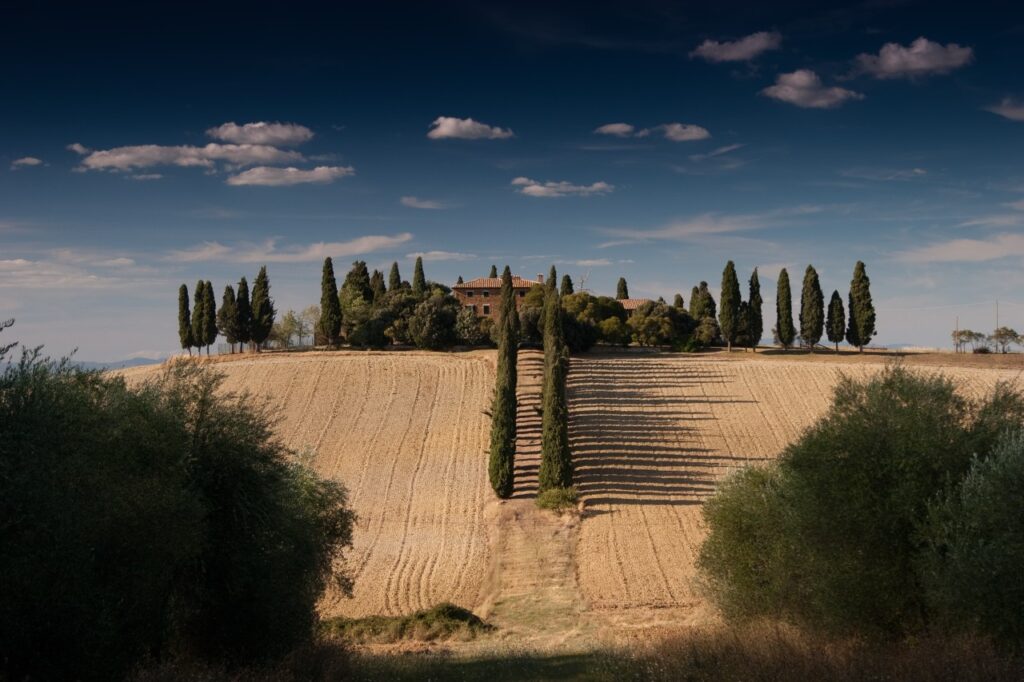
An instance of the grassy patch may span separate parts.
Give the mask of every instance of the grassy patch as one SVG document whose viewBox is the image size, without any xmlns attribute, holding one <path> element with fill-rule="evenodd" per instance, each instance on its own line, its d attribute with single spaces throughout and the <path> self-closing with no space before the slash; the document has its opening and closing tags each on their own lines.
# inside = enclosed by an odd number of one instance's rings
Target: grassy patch
<svg viewBox="0 0 1024 682">
<path fill-rule="evenodd" d="M 450 603 L 443 603 L 407 616 L 373 616 L 353 619 L 338 617 L 323 621 L 321 627 L 323 634 L 359 643 L 391 643 L 405 640 L 424 641 L 453 640 L 467 641 L 492 630 L 493 626 L 486 623 L 470 611 Z"/>
<path fill-rule="evenodd" d="M 540 508 L 559 512 L 570 511 L 576 509 L 579 501 L 578 489 L 574 486 L 570 486 L 566 488 L 553 488 L 540 493 L 536 499 L 536 505 Z"/>
</svg>

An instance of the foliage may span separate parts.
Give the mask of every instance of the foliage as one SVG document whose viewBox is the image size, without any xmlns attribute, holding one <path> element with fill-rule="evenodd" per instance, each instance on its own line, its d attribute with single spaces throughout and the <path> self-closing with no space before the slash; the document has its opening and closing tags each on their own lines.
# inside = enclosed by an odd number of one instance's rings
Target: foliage
<svg viewBox="0 0 1024 682">
<path fill-rule="evenodd" d="M 338 344 L 342 321 L 342 314 L 332 259 L 328 256 L 324 261 L 322 273 L 321 288 L 320 315 L 317 325 L 317 331 L 325 344 L 332 347 Z"/>
<path fill-rule="evenodd" d="M 217 312 L 213 287 L 210 281 L 206 281 L 203 290 L 204 301 L 203 310 L 203 340 L 208 348 L 215 343 L 218 334 L 217 321 Z"/>
<path fill-rule="evenodd" d="M 540 284 L 535 284 L 527 292 L 519 308 L 520 326 L 522 340 L 529 343 L 538 343 L 542 341 L 543 333 L 544 315 L 545 287 Z"/>
<path fill-rule="evenodd" d="M 558 512 L 562 512 L 575 510 L 578 506 L 579 502 L 579 494 L 576 486 L 570 486 L 566 487 L 556 487 L 548 489 L 540 493 L 535 501 L 536 506 L 540 508 Z"/>
<path fill-rule="evenodd" d="M 717 319 L 717 310 L 715 301 L 708 288 L 707 282 L 701 280 L 699 287 L 695 287 L 691 295 L 690 312 L 690 316 L 699 323 L 702 319 L 708 317 Z"/>
<path fill-rule="evenodd" d="M 455 343 L 455 322 L 459 307 L 457 301 L 451 297 L 438 294 L 434 294 L 417 305 L 414 312 L 408 321 L 408 328 L 410 337 L 415 345 L 420 349 L 436 350 L 448 347 Z"/>
<path fill-rule="evenodd" d="M 375 269 L 372 274 L 370 280 L 370 286 L 372 293 L 372 302 L 376 303 L 383 297 L 386 292 L 386 287 L 383 273 L 380 271 Z"/>
<path fill-rule="evenodd" d="M 801 309 L 799 314 L 800 332 L 800 337 L 803 343 L 813 352 L 814 347 L 821 339 L 824 329 L 824 304 L 823 293 L 820 286 L 818 274 L 812 265 L 808 265 L 803 282 L 801 298 Z"/>
<path fill-rule="evenodd" d="M 205 318 L 206 314 L 205 309 L 206 304 L 205 289 L 205 282 L 199 279 L 193 291 L 194 301 L 191 323 L 191 334 L 193 342 L 196 348 L 200 350 L 205 346 L 206 330 Z"/>
<path fill-rule="evenodd" d="M 702 347 L 707 347 L 716 343 L 720 337 L 720 335 L 717 321 L 713 317 L 707 316 L 700 319 L 695 328 L 693 334 L 694 341 Z"/>
<path fill-rule="evenodd" d="M 268 337 L 273 325 L 276 313 L 270 293 L 270 285 L 265 266 L 261 266 L 254 284 L 252 295 L 252 317 L 250 327 L 251 341 L 259 348 Z"/>
<path fill-rule="evenodd" d="M 393 262 L 389 271 L 388 284 L 388 291 L 393 292 L 402 288 L 402 280 L 397 262 Z"/>
<path fill-rule="evenodd" d="M 417 257 L 415 262 L 414 273 L 412 284 L 412 289 L 413 293 L 422 296 L 427 294 L 427 289 L 423 266 L 422 257 Z"/>
<path fill-rule="evenodd" d="M 838 353 L 838 344 L 843 341 L 846 327 L 845 313 L 842 298 L 837 290 L 834 290 L 830 300 L 826 322 L 826 331 L 829 340 L 835 344 L 835 349 Z"/>
<path fill-rule="evenodd" d="M 611 345 L 628 346 L 632 337 L 632 333 L 630 327 L 618 317 L 610 317 L 602 321 L 598 326 L 601 340 Z"/>
<path fill-rule="evenodd" d="M 388 321 L 388 325 L 385 329 L 385 334 L 393 343 L 407 345 L 414 343 L 410 330 L 410 321 L 417 307 L 421 303 L 421 298 L 412 293 L 411 288 L 401 287 L 388 291 L 380 306 L 385 317 Z"/>
<path fill-rule="evenodd" d="M 760 343 L 764 330 L 762 309 L 763 301 L 760 291 L 758 271 L 755 266 L 749 281 L 748 300 L 748 312 L 744 330 L 747 346 L 755 350 Z"/>
<path fill-rule="evenodd" d="M 239 281 L 236 291 L 237 333 L 237 339 L 240 344 L 245 344 L 251 342 L 252 310 L 249 292 L 248 284 L 244 276 Z"/>
<path fill-rule="evenodd" d="M 1014 329 L 1004 326 L 998 328 L 989 336 L 989 340 L 998 348 L 1001 353 L 1007 353 L 1011 344 L 1021 344 L 1021 337 Z"/>
<path fill-rule="evenodd" d="M 790 287 L 790 282 L 787 270 L 783 268 L 780 272 L 777 285 L 776 315 L 777 319 L 775 330 L 775 341 L 787 350 L 793 343 L 796 335 L 792 314 L 792 299 Z"/>
<path fill-rule="evenodd" d="M 471 346 L 478 346 L 483 345 L 489 341 L 489 335 L 482 329 L 481 320 L 489 318 L 479 318 L 469 306 L 464 306 L 459 309 L 456 317 L 455 326 L 455 334 L 460 344 Z"/>
<path fill-rule="evenodd" d="M 491 631 L 493 627 L 467 609 L 446 602 L 405 616 L 372 616 L 361 618 L 351 618 L 337 617 L 325 620 L 319 629 L 325 635 L 360 643 L 393 643 L 404 640 L 431 641 L 457 640 L 468 641 Z"/>
<path fill-rule="evenodd" d="M 564 297 L 570 295 L 574 294 L 574 288 L 572 280 L 569 274 L 564 274 L 561 281 L 560 290 L 560 295 Z"/>
<path fill-rule="evenodd" d="M 516 313 L 511 272 L 507 265 L 502 276 L 501 303 L 498 327 L 498 356 L 495 389 L 491 410 L 491 424 L 489 458 L 489 480 L 498 498 L 507 498 L 513 493 L 514 460 L 516 435 L 517 389 L 518 317 Z"/>
<path fill-rule="evenodd" d="M 588 351 L 599 339 L 599 331 L 597 326 L 588 320 L 565 314 L 563 318 L 563 331 L 565 344 L 570 353 L 578 353 Z"/>
<path fill-rule="evenodd" d="M 179 288 L 178 305 L 178 329 L 179 341 L 182 349 L 186 349 L 191 355 L 191 349 L 195 344 L 193 339 L 187 285 L 182 283 Z"/>
<path fill-rule="evenodd" d="M 569 370 L 569 355 L 564 343 L 562 319 L 563 315 L 560 297 L 554 285 L 554 267 L 549 281 L 545 309 L 544 342 L 545 372 L 543 394 L 541 461 L 538 475 L 540 492 L 557 487 L 569 487 L 572 483 L 572 463 L 569 449 L 568 428 L 568 410 L 566 392 L 566 380 Z"/>
<path fill-rule="evenodd" d="M 346 277 L 339 293 L 343 298 L 346 291 L 350 297 L 358 297 L 368 302 L 373 302 L 374 294 L 366 262 L 361 260 L 358 260 L 353 263 L 351 268 Z"/>
<path fill-rule="evenodd" d="M 846 338 L 849 344 L 856 347 L 861 351 L 867 345 L 876 333 L 875 326 L 876 316 L 870 291 L 870 281 L 866 273 L 864 262 L 858 261 L 855 266 L 854 272 L 849 291 L 848 324 Z"/>
<path fill-rule="evenodd" d="M 721 336 L 727 345 L 730 352 L 733 344 L 736 340 L 740 325 L 739 317 L 741 298 L 738 279 L 733 261 L 729 259 L 723 272 L 721 289 L 719 313 L 718 317 Z"/>
<path fill-rule="evenodd" d="M 670 344 L 674 337 L 673 311 L 667 304 L 650 301 L 639 306 L 629 318 L 627 323 L 632 333 L 633 338 L 640 346 L 661 346 Z"/>
<path fill-rule="evenodd" d="M 492 264 L 489 273 L 488 277 L 493 279 L 498 277 L 498 274 L 496 265 Z"/>
<path fill-rule="evenodd" d="M 685 305 L 684 300 L 681 294 L 676 293 L 673 300 L 673 306 L 678 310 L 685 310 Z"/>
<path fill-rule="evenodd" d="M 237 307 L 234 289 L 230 285 L 226 285 L 223 293 L 221 306 L 217 313 L 217 325 L 219 330 L 231 347 L 232 352 L 234 352 L 234 346 L 238 341 L 237 314 Z"/>
<path fill-rule="evenodd" d="M 617 283 L 616 292 L 616 299 L 620 300 L 629 299 L 628 285 L 624 277 L 620 277 Z"/>
</svg>

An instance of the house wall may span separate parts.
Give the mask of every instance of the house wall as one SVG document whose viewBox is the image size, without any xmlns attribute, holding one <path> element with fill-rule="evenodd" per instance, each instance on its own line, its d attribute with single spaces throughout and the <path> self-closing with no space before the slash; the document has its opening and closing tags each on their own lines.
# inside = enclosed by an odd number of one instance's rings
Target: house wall
<svg viewBox="0 0 1024 682">
<path fill-rule="evenodd" d="M 453 294 L 462 306 L 475 306 L 475 312 L 480 317 L 489 317 L 497 323 L 500 315 L 500 288 L 477 288 L 467 289 L 457 288 L 453 290 Z M 521 308 L 527 289 L 515 289 L 514 294 L 517 310 Z"/>
</svg>

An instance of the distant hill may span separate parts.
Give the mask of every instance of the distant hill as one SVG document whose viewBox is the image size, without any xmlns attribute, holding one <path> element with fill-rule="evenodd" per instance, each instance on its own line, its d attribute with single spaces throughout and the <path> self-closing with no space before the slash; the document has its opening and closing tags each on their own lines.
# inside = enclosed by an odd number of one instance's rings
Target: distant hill
<svg viewBox="0 0 1024 682">
<path fill-rule="evenodd" d="M 83 361 L 73 360 L 71 364 L 84 370 L 100 370 L 119 369 L 163 363 L 163 359 L 143 358 L 132 358 L 123 360 L 108 362 Z"/>
</svg>

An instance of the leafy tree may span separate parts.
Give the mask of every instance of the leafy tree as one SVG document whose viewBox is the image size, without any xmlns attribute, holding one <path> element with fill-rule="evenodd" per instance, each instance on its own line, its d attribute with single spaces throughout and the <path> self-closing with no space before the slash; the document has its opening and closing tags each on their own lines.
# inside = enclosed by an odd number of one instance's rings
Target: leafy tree
<svg viewBox="0 0 1024 682">
<path fill-rule="evenodd" d="M 203 292 L 204 296 L 204 340 L 207 347 L 207 353 L 209 356 L 209 349 L 215 342 L 218 334 L 217 321 L 217 313 L 214 293 L 211 281 L 206 281 Z"/>
<path fill-rule="evenodd" d="M 706 316 L 697 321 L 693 334 L 693 339 L 695 343 L 702 347 L 711 346 L 720 340 L 720 333 L 717 321 L 714 317 Z"/>
<path fill-rule="evenodd" d="M 221 333 L 225 338 L 231 349 L 231 353 L 234 353 L 234 345 L 238 342 L 237 333 L 237 307 L 234 289 L 230 285 L 226 285 L 223 293 L 221 306 L 217 313 L 217 325 Z"/>
<path fill-rule="evenodd" d="M 368 302 L 373 301 L 373 291 L 368 270 L 365 261 L 358 260 L 353 263 L 352 267 L 348 273 L 342 286 L 342 291 L 348 291 L 350 295 L 359 297 Z"/>
<path fill-rule="evenodd" d="M 491 413 L 492 419 L 489 455 L 489 478 L 496 495 L 501 498 L 509 498 L 513 491 L 517 401 L 516 394 L 517 378 L 518 326 L 519 319 L 516 312 L 511 272 L 507 265 L 503 272 L 498 327 L 498 362 L 495 389 Z"/>
<path fill-rule="evenodd" d="M 695 285 L 691 291 L 689 310 L 690 316 L 696 320 L 701 319 L 704 315 L 702 314 L 699 288 Z"/>
<path fill-rule="evenodd" d="M 300 337 L 300 342 L 304 331 L 302 322 L 294 310 L 289 309 L 273 326 L 270 338 L 276 341 L 284 348 L 292 347 L 294 337 Z"/>
<path fill-rule="evenodd" d="M 691 299 L 691 316 L 697 321 L 707 317 L 717 319 L 717 310 L 715 301 L 708 288 L 707 282 L 701 281 L 699 287 L 694 288 Z"/>
<path fill-rule="evenodd" d="M 572 464 L 570 456 L 568 436 L 568 413 L 566 393 L 566 380 L 568 373 L 569 356 L 562 337 L 562 308 L 559 294 L 554 285 L 554 269 L 552 266 L 544 309 L 545 319 L 544 330 L 545 378 L 543 397 L 541 463 L 538 476 L 540 492 L 559 487 L 565 488 L 572 485 Z"/>
<path fill-rule="evenodd" d="M 824 302 L 817 272 L 812 265 L 808 265 L 803 282 L 801 300 L 801 310 L 799 315 L 800 327 L 800 336 L 804 344 L 808 346 L 812 352 L 822 336 L 824 325 Z"/>
<path fill-rule="evenodd" d="M 842 298 L 837 290 L 834 290 L 830 300 L 826 322 L 826 328 L 828 339 L 834 343 L 836 353 L 838 353 L 838 344 L 843 341 L 846 326 L 845 313 Z"/>
<path fill-rule="evenodd" d="M 776 304 L 777 320 L 775 334 L 777 342 L 786 350 L 793 344 L 795 336 L 795 330 L 792 315 L 792 301 L 788 271 L 784 267 L 780 272 L 777 284 L 777 300 Z"/>
<path fill-rule="evenodd" d="M 408 324 L 410 337 L 417 347 L 423 349 L 434 350 L 449 347 L 455 343 L 455 322 L 459 307 L 457 302 L 452 297 L 439 294 L 434 294 L 417 305 L 413 314 L 409 319 Z"/>
<path fill-rule="evenodd" d="M 402 286 L 397 289 L 389 291 L 378 308 L 382 311 L 382 315 L 387 322 L 384 332 L 386 337 L 394 343 L 402 345 L 409 345 L 414 343 L 410 330 L 410 321 L 415 312 L 417 306 L 422 300 L 412 292 L 410 288 Z"/>
<path fill-rule="evenodd" d="M 488 276 L 490 278 L 497 278 L 498 274 L 496 266 L 492 264 Z"/>
<path fill-rule="evenodd" d="M 193 310 L 191 322 L 191 327 L 193 342 L 197 349 L 197 353 L 201 355 L 202 348 L 206 345 L 205 341 L 206 337 L 206 330 L 205 311 L 206 299 L 204 291 L 206 283 L 202 280 L 198 280 L 193 292 L 194 300 Z"/>
<path fill-rule="evenodd" d="M 605 342 L 611 345 L 619 345 L 624 347 L 629 345 L 632 334 L 630 327 L 618 317 L 609 317 L 598 324 L 600 338 Z"/>
<path fill-rule="evenodd" d="M 317 329 L 326 345 L 333 347 L 338 344 L 342 321 L 342 315 L 332 259 L 327 256 L 323 265 L 321 287 L 320 315 L 317 325 Z"/>
<path fill-rule="evenodd" d="M 270 296 L 270 285 L 266 270 L 266 266 L 262 266 L 254 283 L 252 298 L 252 320 L 250 328 L 251 339 L 258 349 L 268 337 L 273 325 L 276 312 L 273 306 L 273 301 Z"/>
<path fill-rule="evenodd" d="M 638 307 L 628 319 L 627 323 L 632 332 L 633 339 L 641 346 L 655 346 L 668 345 L 673 341 L 675 328 L 673 322 L 670 308 L 664 303 L 649 301 Z"/>
<path fill-rule="evenodd" d="M 568 274 L 564 274 L 561 281 L 560 289 L 560 293 L 563 297 L 574 294 L 574 288 L 573 283 L 571 278 Z"/>
<path fill-rule="evenodd" d="M 849 294 L 847 341 L 853 346 L 857 347 L 859 352 L 863 352 L 863 347 L 869 343 L 876 333 L 875 326 L 876 316 L 870 291 L 870 281 L 866 273 L 864 262 L 858 261 L 855 266 Z"/>
<path fill-rule="evenodd" d="M 380 348 L 386 345 L 388 338 L 386 332 L 392 322 L 387 307 L 379 305 L 375 306 L 351 290 L 343 288 L 341 295 L 345 334 L 348 342 L 354 346 L 361 347 Z"/>
<path fill-rule="evenodd" d="M 242 277 L 238 284 L 236 292 L 236 302 L 237 318 L 236 322 L 237 330 L 237 339 L 240 344 L 246 344 L 251 342 L 252 312 L 248 284 L 245 277 Z"/>
<path fill-rule="evenodd" d="M 763 318 L 762 309 L 763 301 L 760 290 L 758 270 L 755 266 L 749 281 L 748 300 L 748 314 L 746 328 L 746 332 L 748 344 L 755 352 L 763 334 Z"/>
<path fill-rule="evenodd" d="M 426 294 L 427 289 L 423 266 L 422 257 L 417 257 L 415 262 L 413 282 L 412 283 L 412 292 L 421 296 Z"/>
<path fill-rule="evenodd" d="M 182 348 L 187 350 L 191 356 L 191 346 L 195 345 L 192 334 L 191 317 L 188 294 L 187 285 L 183 284 L 179 287 L 178 304 L 178 328 L 179 340 Z"/>
<path fill-rule="evenodd" d="M 681 294 L 677 293 L 674 295 L 673 306 L 674 307 L 679 310 L 684 310 L 685 308 L 684 300 Z"/>
<path fill-rule="evenodd" d="M 478 317 L 469 306 L 464 306 L 459 309 L 456 317 L 455 326 L 455 333 L 459 343 L 470 346 L 478 346 L 483 344 L 488 340 L 488 336 L 482 328 Z"/>
<path fill-rule="evenodd" d="M 736 337 L 739 324 L 739 312 L 741 297 L 738 280 L 733 261 L 729 260 L 723 272 L 719 314 L 719 322 L 720 332 L 730 352 Z"/>
<path fill-rule="evenodd" d="M 372 274 L 370 280 L 370 285 L 372 292 L 372 302 L 376 303 L 383 297 L 386 292 L 386 287 L 383 273 L 380 271 L 375 269 Z"/>
<path fill-rule="evenodd" d="M 1020 344 L 1020 335 L 1014 329 L 1003 326 L 996 329 L 989 338 L 999 349 L 1001 353 L 1007 354 L 1010 344 Z"/>
<path fill-rule="evenodd" d="M 523 342 L 538 343 L 542 341 L 544 318 L 543 312 L 546 293 L 546 287 L 541 284 L 534 284 L 527 292 L 519 308 L 520 324 L 520 337 Z"/>
<path fill-rule="evenodd" d="M 388 291 L 396 291 L 402 288 L 402 281 L 399 270 L 398 263 L 393 261 L 390 271 L 388 281 Z"/>
<path fill-rule="evenodd" d="M 617 288 L 616 299 L 622 300 L 629 299 L 628 285 L 624 277 L 620 277 L 617 284 Z"/>
</svg>

